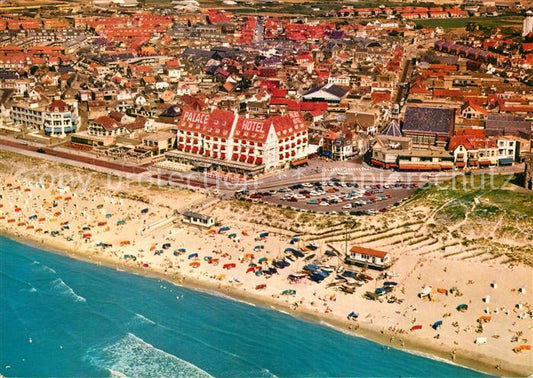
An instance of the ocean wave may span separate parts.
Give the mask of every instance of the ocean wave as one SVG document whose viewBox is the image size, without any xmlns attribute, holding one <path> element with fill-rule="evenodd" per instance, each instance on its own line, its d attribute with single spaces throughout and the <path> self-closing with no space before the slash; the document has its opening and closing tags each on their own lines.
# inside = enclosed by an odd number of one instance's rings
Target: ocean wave
<svg viewBox="0 0 533 378">
<path fill-rule="evenodd" d="M 86 302 L 86 299 L 82 296 L 79 295 L 59 277 L 51 282 L 51 285 L 53 289 L 57 290 L 62 293 L 69 296 L 74 299 L 75 302 Z"/>
<path fill-rule="evenodd" d="M 257 307 L 254 303 L 248 302 L 244 300 L 238 299 L 214 290 L 198 290 L 203 292 L 212 296 L 213 296 L 229 300 L 236 302 L 242 303 L 253 307 Z"/>
<path fill-rule="evenodd" d="M 54 269 L 49 267 L 46 265 L 40 263 L 39 261 L 35 260 L 32 263 L 32 265 L 38 266 L 40 268 L 44 271 L 51 272 L 49 273 L 55 274 L 57 273 Z"/>
<path fill-rule="evenodd" d="M 271 372 L 267 369 L 266 368 L 262 368 L 261 371 L 261 376 L 272 378 L 278 378 L 278 376 L 277 376 Z"/>
<path fill-rule="evenodd" d="M 137 313 L 135 313 L 134 318 L 139 319 L 141 322 L 146 323 L 152 325 L 157 325 L 155 324 L 157 323 L 141 314 Z"/>
<path fill-rule="evenodd" d="M 111 377 L 114 378 L 129 378 L 126 375 L 120 372 L 116 371 L 112 369 L 107 369 L 109 372 Z"/>
<path fill-rule="evenodd" d="M 108 345 L 102 348 L 92 348 L 87 353 L 87 358 L 93 365 L 110 371 L 113 376 L 120 377 L 171 377 L 204 378 L 212 376 L 198 367 L 188 362 L 155 347 L 132 333 L 128 333 L 116 342 Z"/>
<path fill-rule="evenodd" d="M 27 283 L 26 281 L 26 286 L 28 286 L 24 289 L 21 289 L 21 291 L 25 291 L 28 292 L 33 293 L 37 292 L 37 290 L 31 283 Z"/>
<path fill-rule="evenodd" d="M 273 310 L 280 313 L 293 317 L 289 312 L 282 310 L 272 305 L 268 306 Z"/>
</svg>

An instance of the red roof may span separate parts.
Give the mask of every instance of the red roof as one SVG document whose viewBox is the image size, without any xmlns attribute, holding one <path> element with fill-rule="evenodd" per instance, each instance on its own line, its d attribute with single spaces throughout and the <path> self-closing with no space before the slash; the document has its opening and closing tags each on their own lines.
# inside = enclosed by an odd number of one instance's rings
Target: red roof
<svg viewBox="0 0 533 378">
<path fill-rule="evenodd" d="M 272 97 L 286 97 L 288 93 L 288 90 L 286 89 L 277 88 L 272 90 Z"/>
<path fill-rule="evenodd" d="M 68 111 L 69 107 L 64 101 L 60 100 L 53 100 L 48 107 L 49 110 L 50 108 L 50 111 L 57 112 L 64 112 Z"/>
<path fill-rule="evenodd" d="M 494 140 L 476 137 L 477 136 L 461 135 L 456 135 L 451 138 L 448 148 L 450 150 L 454 150 L 462 144 L 467 150 L 472 150 L 482 148 L 496 148 L 497 144 Z"/>
<path fill-rule="evenodd" d="M 358 246 L 352 246 L 350 250 L 350 252 L 355 253 L 364 254 L 375 257 L 382 258 L 386 257 L 388 254 L 388 252 L 380 251 L 362 247 Z"/>
<path fill-rule="evenodd" d="M 261 142 L 265 142 L 268 136 L 269 131 L 271 126 L 271 122 L 269 120 L 251 119 L 239 117 L 235 128 L 234 135 L 233 135 L 235 139 L 242 139 L 250 141 Z"/>
<path fill-rule="evenodd" d="M 186 110 L 185 109 L 177 125 L 178 129 L 196 132 L 217 137 L 228 138 L 230 134 L 235 117 L 234 113 L 230 111 L 215 109 L 211 113 Z"/>
<path fill-rule="evenodd" d="M 299 112 L 289 112 L 284 116 L 275 116 L 270 119 L 274 126 L 278 138 L 283 138 L 294 135 L 297 131 L 298 132 L 306 131 L 306 127 L 303 118 Z"/>
<path fill-rule="evenodd" d="M 102 117 L 97 118 L 94 122 L 103 126 L 105 130 L 112 130 L 116 128 L 121 126 L 121 124 L 112 118 L 107 116 L 100 116 Z"/>
</svg>

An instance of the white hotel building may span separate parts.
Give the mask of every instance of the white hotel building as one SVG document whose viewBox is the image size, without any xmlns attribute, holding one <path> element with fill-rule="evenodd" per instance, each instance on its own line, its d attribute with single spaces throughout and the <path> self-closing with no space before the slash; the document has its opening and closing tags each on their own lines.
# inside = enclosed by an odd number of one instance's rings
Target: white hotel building
<svg viewBox="0 0 533 378">
<path fill-rule="evenodd" d="M 80 122 L 78 111 L 77 102 L 69 104 L 61 100 L 55 100 L 45 106 L 39 106 L 38 104 L 24 103 L 20 103 L 12 106 L 10 113 L 11 120 L 16 124 L 30 127 L 34 127 L 44 131 L 46 135 L 63 136 L 69 133 L 75 132 Z"/>
<path fill-rule="evenodd" d="M 185 110 L 177 126 L 177 150 L 167 153 L 167 159 L 173 161 L 187 161 L 204 168 L 213 167 L 218 167 L 232 171 L 252 175 L 273 169 L 299 165 L 307 162 L 308 146 L 308 140 L 307 127 L 299 112 L 291 112 L 283 116 L 277 116 L 267 119 L 251 119 L 239 116 L 235 113 L 223 110 L 215 110 L 210 113 Z"/>
</svg>

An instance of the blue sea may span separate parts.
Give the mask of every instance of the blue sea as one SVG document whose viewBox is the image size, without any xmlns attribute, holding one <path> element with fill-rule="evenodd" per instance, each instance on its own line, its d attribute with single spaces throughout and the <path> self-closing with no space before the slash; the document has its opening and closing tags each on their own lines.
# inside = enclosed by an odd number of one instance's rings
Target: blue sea
<svg viewBox="0 0 533 378">
<path fill-rule="evenodd" d="M 0 373 L 7 376 L 51 376 L 206 377 L 304 377 L 393 376 L 470 377 L 483 375 L 474 371 L 423 357 L 383 347 L 367 340 L 346 335 L 331 328 L 297 319 L 285 314 L 222 297 L 175 286 L 157 279 L 147 278 L 91 264 L 34 248 L 0 237 Z"/>
</svg>

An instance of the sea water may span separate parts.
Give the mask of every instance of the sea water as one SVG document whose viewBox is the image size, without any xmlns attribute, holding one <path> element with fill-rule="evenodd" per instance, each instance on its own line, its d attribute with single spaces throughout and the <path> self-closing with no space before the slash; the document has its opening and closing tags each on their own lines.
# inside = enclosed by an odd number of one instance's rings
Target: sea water
<svg viewBox="0 0 533 378">
<path fill-rule="evenodd" d="M 311 323 L 265 308 L 253 306 L 226 298 L 175 286 L 166 282 L 98 266 L 34 248 L 0 237 L 0 373 L 7 376 L 48 376 L 187 377 L 266 377 L 433 376 L 482 376 L 477 372 L 431 359 L 384 347 L 364 339 L 350 336 L 325 326 Z"/>
</svg>

